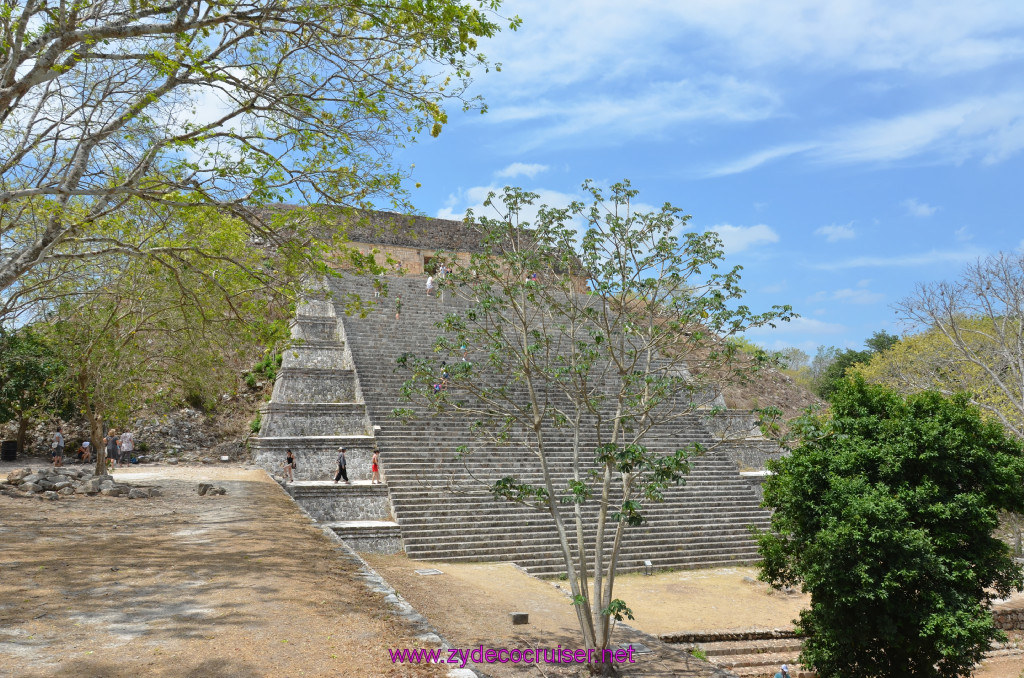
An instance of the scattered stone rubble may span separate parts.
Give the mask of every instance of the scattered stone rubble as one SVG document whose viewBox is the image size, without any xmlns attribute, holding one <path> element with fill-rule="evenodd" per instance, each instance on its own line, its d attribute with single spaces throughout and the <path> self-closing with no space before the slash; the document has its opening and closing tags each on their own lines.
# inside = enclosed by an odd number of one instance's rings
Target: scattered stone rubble
<svg viewBox="0 0 1024 678">
<path fill-rule="evenodd" d="M 19 469 L 8 474 L 6 478 L 0 482 L 0 494 L 15 497 L 35 497 L 46 500 L 56 500 L 64 496 L 76 495 L 124 497 L 131 499 L 148 498 L 162 495 L 158 487 L 133 485 L 115 480 L 113 475 L 94 475 L 91 470 L 65 467 L 34 469 L 29 468 Z"/>
<path fill-rule="evenodd" d="M 230 427 L 227 423 L 212 418 L 194 409 L 183 408 L 169 413 L 143 416 L 137 419 L 128 427 L 135 436 L 138 458 L 141 463 L 154 462 L 176 463 L 183 462 L 215 463 L 220 456 L 227 456 L 232 460 L 248 459 L 244 433 Z M 82 440 L 88 439 L 90 432 L 86 420 L 37 422 L 27 433 L 29 455 L 50 456 L 50 442 L 57 425 L 61 426 L 67 445 L 65 455 L 73 455 Z M 0 426 L 0 439 L 16 439 L 16 422 Z"/>
<path fill-rule="evenodd" d="M 198 487 L 198 495 L 203 496 L 224 495 L 227 493 L 226 489 L 220 486 L 215 486 L 209 483 L 200 483 Z"/>
</svg>

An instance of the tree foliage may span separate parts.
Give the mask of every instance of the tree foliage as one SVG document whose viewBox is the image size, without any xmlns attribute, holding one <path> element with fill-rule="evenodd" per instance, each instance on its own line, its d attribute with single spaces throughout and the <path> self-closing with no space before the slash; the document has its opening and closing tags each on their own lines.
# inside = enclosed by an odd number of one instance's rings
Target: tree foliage
<svg viewBox="0 0 1024 678">
<path fill-rule="evenodd" d="M 22 328 L 13 332 L 7 332 L 0 328 L 0 423 L 18 419 L 18 451 L 24 451 L 25 433 L 31 419 L 41 415 L 49 409 L 69 410 L 67 392 L 62 388 L 66 366 L 59 356 L 30 328 Z"/>
<path fill-rule="evenodd" d="M 111 252 L 136 255 L 150 252 L 147 243 L 130 243 L 89 226 L 116 214 L 133 201 L 182 207 L 216 206 L 242 220 L 258 242 L 293 245 L 292 252 L 301 257 L 310 243 L 327 241 L 340 228 L 335 219 L 271 220 L 261 207 L 283 201 L 329 205 L 368 205 L 370 200 L 400 199 L 403 171 L 391 161 L 392 150 L 426 131 L 435 136 L 447 120 L 444 103 L 455 100 L 472 107 L 480 104 L 464 95 L 474 65 L 487 66 L 477 41 L 497 33 L 499 0 L 446 0 L 399 2 L 388 0 L 184 0 L 168 3 L 97 0 L 56 4 L 41 0 L 18 0 L 0 6 L 0 295 L 18 294 L 18 281 L 39 265 L 60 260 L 93 258 Z M 315 247 L 307 261 L 319 258 Z"/>
<path fill-rule="evenodd" d="M 402 362 L 411 372 L 405 394 L 423 398 L 439 414 L 455 413 L 474 422 L 459 453 L 472 455 L 475 445 L 518 445 L 532 460 L 539 484 L 511 475 L 489 486 L 496 497 L 533 506 L 553 517 L 586 648 L 608 648 L 614 620 L 630 612 L 613 593 L 617 561 L 626 529 L 645 523 L 644 506 L 662 499 L 665 489 L 683 481 L 699 445 L 667 449 L 691 412 L 714 403 L 720 381 L 739 377 L 757 366 L 734 342 L 723 341 L 748 329 L 790 319 L 789 306 L 757 314 L 741 304 L 740 269 L 719 270 L 724 251 L 716 233 L 685 233 L 689 217 L 668 203 L 654 212 L 636 212 L 630 207 L 638 192 L 625 182 L 614 185 L 605 193 L 589 182 L 583 185 L 591 200 L 559 209 L 541 206 L 534 224 L 523 219 L 539 196 L 512 187 L 484 202 L 499 215 L 466 221 L 482 235 L 482 250 L 462 265 L 451 259 L 438 289 L 463 301 L 442 323 L 434 357 L 406 356 Z M 557 430 L 571 438 L 571 478 L 566 485 L 556 484 L 551 440 Z M 587 516 L 595 516 L 595 539 L 585 539 Z M 656 429 L 661 444 L 651 438 Z M 442 378 L 445 388 L 433 387 Z"/>
<path fill-rule="evenodd" d="M 866 350 L 845 349 L 841 350 L 834 346 L 830 347 L 820 346 L 810 366 L 811 385 L 816 394 L 826 400 L 830 400 L 842 382 L 851 372 L 851 368 L 865 364 L 871 360 L 874 355 L 897 344 L 901 340 L 897 336 L 882 330 L 874 332 L 872 336 L 865 341 Z"/>
<path fill-rule="evenodd" d="M 100 454 L 103 431 L 109 423 L 126 424 L 142 404 L 177 404 L 183 402 L 202 408 L 209 407 L 223 392 L 233 390 L 240 367 L 252 364 L 254 357 L 286 336 L 287 296 L 272 296 L 260 282 L 260 270 L 275 264 L 263 251 L 252 248 L 244 226 L 212 209 L 185 211 L 167 208 L 157 215 L 145 208 L 130 221 L 123 213 L 96 227 L 111 231 L 147 233 L 145 218 L 158 218 L 173 225 L 160 226 L 160 236 L 150 243 L 158 255 L 144 258 L 125 257 L 112 253 L 79 263 L 48 282 L 48 298 L 38 302 L 44 320 L 34 325 L 68 365 L 67 382 L 90 423 L 92 440 Z M 196 247 L 178 247 L 185 239 Z"/>
<path fill-rule="evenodd" d="M 896 306 L 898 313 L 918 329 L 906 346 L 896 347 L 882 355 L 864 371 L 868 377 L 906 392 L 926 388 L 948 393 L 963 391 L 970 393 L 974 402 L 1019 437 L 1024 438 L 1024 255 L 1003 253 L 981 260 L 967 268 L 957 281 L 920 284 L 915 293 Z"/>
<path fill-rule="evenodd" d="M 762 578 L 774 585 L 801 585 L 812 597 L 810 609 L 801 612 L 798 626 L 809 634 L 800 659 L 824 678 L 968 676 L 992 640 L 1000 637 L 990 614 L 991 601 L 1023 586 L 1021 569 L 1013 563 L 1008 546 L 993 536 L 1000 511 L 1024 507 L 1024 448 L 998 425 L 985 420 L 964 394 L 948 398 L 931 391 L 905 397 L 857 377 L 841 382 L 833 397 L 830 415 L 810 415 L 795 423 L 803 442 L 788 456 L 769 464 L 774 473 L 764 484 L 765 505 L 774 509 L 771 531 L 760 536 Z"/>
</svg>

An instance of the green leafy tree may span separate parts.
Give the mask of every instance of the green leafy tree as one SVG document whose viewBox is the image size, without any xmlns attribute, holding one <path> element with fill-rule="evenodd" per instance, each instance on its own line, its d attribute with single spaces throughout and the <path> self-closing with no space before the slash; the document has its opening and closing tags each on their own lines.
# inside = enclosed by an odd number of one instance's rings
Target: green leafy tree
<svg viewBox="0 0 1024 678">
<path fill-rule="evenodd" d="M 17 434 L 18 452 L 24 452 L 27 430 L 32 420 L 50 410 L 56 409 L 65 414 L 69 408 L 65 392 L 61 387 L 66 366 L 50 347 L 29 327 L 12 332 L 6 332 L 0 327 L 0 422 L 18 420 Z"/>
<path fill-rule="evenodd" d="M 883 371 L 885 380 L 901 389 L 920 388 L 922 383 L 945 392 L 963 390 L 973 394 L 975 403 L 997 418 L 1008 429 L 1024 439 L 1024 253 L 998 253 L 968 266 L 957 280 L 920 284 L 915 293 L 897 304 L 897 313 L 917 329 L 912 351 L 895 352 Z"/>
<path fill-rule="evenodd" d="M 808 635 L 800 660 L 824 678 L 966 677 L 992 641 L 1001 637 L 989 613 L 992 601 L 1022 587 L 1022 572 L 1012 559 L 1008 546 L 993 535 L 998 523 L 997 511 L 1024 507 L 1024 448 L 997 424 L 985 420 L 963 393 L 949 398 L 931 391 L 905 397 L 857 377 L 839 383 L 829 415 L 809 415 L 794 424 L 801 442 L 788 456 L 769 464 L 774 473 L 764 484 L 765 505 L 774 510 L 771 531 L 760 536 L 761 578 L 776 586 L 799 585 L 812 596 L 810 608 L 801 612 L 797 626 Z"/>
<path fill-rule="evenodd" d="M 306 204 L 367 206 L 384 200 L 404 204 L 403 171 L 391 160 L 394 150 L 426 133 L 436 136 L 447 121 L 446 103 L 483 107 L 465 93 L 473 71 L 487 65 L 478 43 L 500 31 L 499 0 L 444 0 L 397 2 L 386 0 L 184 0 L 168 3 L 92 0 L 69 4 L 27 0 L 0 5 L 0 224 L 0 297 L 23 293 L 18 282 L 36 266 L 61 259 L 94 257 L 125 248 L 123 242 L 91 232 L 89 225 L 117 213 L 133 201 L 182 207 L 217 206 L 243 221 L 255 241 L 289 245 L 292 254 L 318 266 L 321 247 L 345 231 L 340 221 L 310 211 L 277 221 L 262 207 L 283 201 Z M 140 254 L 148 253 L 147 243 L 136 244 Z M 519 19 L 506 21 L 514 30 Z"/>
<path fill-rule="evenodd" d="M 440 280 L 440 289 L 464 302 L 442 322 L 433 358 L 404 357 L 403 362 L 412 372 L 404 392 L 424 399 L 439 415 L 454 414 L 474 422 L 458 454 L 471 455 L 476 444 L 521 446 L 542 480 L 536 484 L 511 475 L 489 485 L 495 497 L 536 507 L 553 517 L 585 648 L 608 649 L 615 620 L 633 617 L 625 602 L 613 596 L 617 563 L 626 529 L 644 524 L 644 506 L 661 500 L 665 489 L 683 481 L 699 445 L 667 450 L 666 433 L 682 430 L 687 415 L 713 404 L 720 381 L 745 376 L 758 363 L 740 350 L 739 342 L 724 341 L 748 329 L 790 319 L 789 306 L 758 314 L 736 302 L 742 295 L 738 267 L 719 272 L 724 250 L 716 233 L 685 233 L 689 217 L 668 203 L 654 212 L 636 212 L 630 207 L 638 192 L 626 182 L 611 186 L 607 195 L 589 182 L 583 185 L 591 200 L 560 209 L 540 206 L 535 224 L 522 219 L 539 196 L 513 187 L 485 201 L 499 215 L 466 222 L 481 234 L 482 249 L 466 263 L 447 261 L 450 271 Z M 571 478 L 565 486 L 555 482 L 552 435 L 561 429 L 571 438 Z M 440 359 L 448 360 L 446 389 L 432 388 L 441 373 Z M 656 428 L 662 438 L 660 447 L 649 438 Z M 597 536 L 583 537 L 592 524 Z"/>
<path fill-rule="evenodd" d="M 252 247 L 245 226 L 213 210 L 164 210 L 156 214 L 140 212 L 134 224 L 145 232 L 145 216 L 170 222 L 150 244 L 156 255 L 140 258 L 111 253 L 86 262 L 49 283 L 48 301 L 40 304 L 45 321 L 35 324 L 68 365 L 67 381 L 90 424 L 90 436 L 97 451 L 97 470 L 103 470 L 102 436 L 110 424 L 124 425 L 142 405 L 187 403 L 205 408 L 226 390 L 232 390 L 242 366 L 251 365 L 264 350 L 285 338 L 289 313 L 288 296 L 273 296 L 263 284 L 263 268 L 275 265 L 265 252 Z M 120 215 L 95 228 L 130 231 L 133 224 Z M 179 247 L 185 241 L 196 247 Z"/>
<path fill-rule="evenodd" d="M 868 363 L 874 355 L 891 348 L 900 341 L 898 337 L 883 330 L 875 332 L 865 343 L 867 350 L 858 350 L 850 349 L 840 350 L 835 347 L 819 347 L 811 368 L 814 390 L 823 399 L 830 400 L 842 381 L 851 373 L 851 368 Z"/>
</svg>

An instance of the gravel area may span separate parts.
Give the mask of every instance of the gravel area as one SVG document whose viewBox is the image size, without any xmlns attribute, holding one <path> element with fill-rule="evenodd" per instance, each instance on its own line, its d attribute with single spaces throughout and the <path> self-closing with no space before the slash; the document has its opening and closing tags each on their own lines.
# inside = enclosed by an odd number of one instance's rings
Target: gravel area
<svg viewBox="0 0 1024 678">
<path fill-rule="evenodd" d="M 424 647 L 413 628 L 394 616 L 382 595 L 371 593 L 355 575 L 358 566 L 304 516 L 281 489 L 262 472 L 226 467 L 166 467 L 117 470 L 114 479 L 134 484 L 160 486 L 163 497 L 143 499 L 75 495 L 54 501 L 0 497 L 0 677 L 20 678 L 42 676 L 110 677 L 123 676 L 375 676 L 444 675 L 437 667 L 393 666 L 387 648 Z M 196 490 L 201 481 L 225 487 L 227 495 L 199 497 Z M 29 464 L 0 464 L 0 475 Z"/>
</svg>

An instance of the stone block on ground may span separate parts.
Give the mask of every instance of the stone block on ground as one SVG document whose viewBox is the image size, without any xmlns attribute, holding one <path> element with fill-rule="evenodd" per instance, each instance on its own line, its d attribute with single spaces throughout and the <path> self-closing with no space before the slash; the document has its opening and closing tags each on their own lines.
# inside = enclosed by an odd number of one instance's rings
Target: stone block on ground
<svg viewBox="0 0 1024 678">
<path fill-rule="evenodd" d="M 30 493 L 35 493 L 42 492 L 43 488 L 39 485 L 35 483 L 23 483 L 20 487 L 21 490 Z"/>
<path fill-rule="evenodd" d="M 510 620 L 513 625 L 525 625 L 529 624 L 529 614 L 522 612 L 514 612 L 509 614 Z"/>
<path fill-rule="evenodd" d="M 27 476 L 31 473 L 30 469 L 18 469 L 13 471 L 8 474 L 7 479 L 8 483 L 13 484 L 21 484 Z"/>
<path fill-rule="evenodd" d="M 59 499 L 59 494 L 55 491 L 44 491 L 39 497 L 46 500 L 55 500 Z"/>
<path fill-rule="evenodd" d="M 128 498 L 131 499 L 150 498 L 150 492 L 148 489 L 135 487 L 137 488 L 131 488 L 128 493 Z"/>
<path fill-rule="evenodd" d="M 104 496 L 108 496 L 117 497 L 121 496 L 122 492 L 119 488 L 114 487 L 110 487 L 101 490 L 100 494 Z"/>
<path fill-rule="evenodd" d="M 197 489 L 199 496 L 204 496 L 211 490 L 213 486 L 208 483 L 200 483 Z"/>
<path fill-rule="evenodd" d="M 93 494 L 97 493 L 102 489 L 101 482 L 97 479 L 90 479 L 82 482 L 76 489 L 80 492 L 88 494 Z"/>
<path fill-rule="evenodd" d="M 67 496 L 75 494 L 75 489 L 69 485 L 57 490 L 57 494 Z"/>
</svg>

